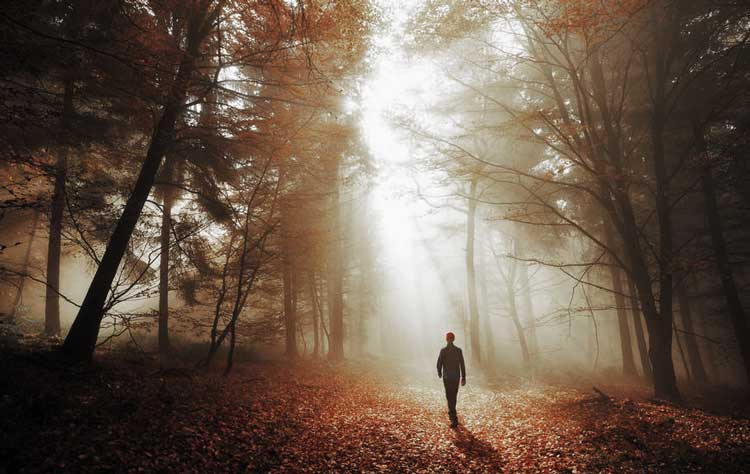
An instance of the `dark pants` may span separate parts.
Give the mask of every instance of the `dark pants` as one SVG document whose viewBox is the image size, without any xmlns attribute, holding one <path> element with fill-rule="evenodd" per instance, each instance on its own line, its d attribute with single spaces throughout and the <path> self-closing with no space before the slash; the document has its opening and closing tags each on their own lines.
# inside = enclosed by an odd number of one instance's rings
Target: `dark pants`
<svg viewBox="0 0 750 474">
<path fill-rule="evenodd" d="M 456 407 L 458 388 L 459 390 L 459 379 L 445 378 L 443 380 L 448 404 L 448 408 L 449 414 L 451 421 L 455 421 L 457 418 Z"/>
</svg>

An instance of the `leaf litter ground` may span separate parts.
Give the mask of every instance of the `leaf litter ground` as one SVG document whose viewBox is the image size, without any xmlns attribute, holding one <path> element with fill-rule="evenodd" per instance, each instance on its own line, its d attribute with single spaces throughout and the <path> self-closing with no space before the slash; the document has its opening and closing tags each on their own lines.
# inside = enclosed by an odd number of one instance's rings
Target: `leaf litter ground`
<svg viewBox="0 0 750 474">
<path fill-rule="evenodd" d="M 160 370 L 149 365 L 133 364 L 114 357 L 103 357 L 91 368 L 67 368 L 36 354 L 9 354 L 2 360 L 0 473 L 25 472 L 148 472 L 206 473 L 211 472 L 461 472 L 639 473 L 646 472 L 750 472 L 750 421 L 745 418 L 721 416 L 701 410 L 648 401 L 604 396 L 566 387 L 513 381 L 491 384 L 470 383 L 459 392 L 459 430 L 449 429 L 441 382 L 437 377 L 417 376 L 396 367 L 352 365 L 253 363 L 241 364 L 230 376 L 183 370 Z"/>
</svg>

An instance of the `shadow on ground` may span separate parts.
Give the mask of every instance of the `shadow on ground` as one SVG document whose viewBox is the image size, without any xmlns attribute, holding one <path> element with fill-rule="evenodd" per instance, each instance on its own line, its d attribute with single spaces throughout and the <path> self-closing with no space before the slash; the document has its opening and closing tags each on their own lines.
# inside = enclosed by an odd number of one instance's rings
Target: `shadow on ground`
<svg viewBox="0 0 750 474">
<path fill-rule="evenodd" d="M 498 450 L 491 444 L 475 436 L 472 432 L 462 425 L 459 425 L 455 430 L 453 441 L 455 447 L 469 458 L 479 461 L 480 464 L 491 465 L 501 471 L 504 463 L 502 456 Z"/>
</svg>

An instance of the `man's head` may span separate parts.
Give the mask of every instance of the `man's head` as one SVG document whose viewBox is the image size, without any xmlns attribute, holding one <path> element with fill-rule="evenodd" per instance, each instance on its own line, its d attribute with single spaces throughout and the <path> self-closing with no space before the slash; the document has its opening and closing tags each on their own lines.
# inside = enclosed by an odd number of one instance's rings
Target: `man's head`
<svg viewBox="0 0 750 474">
<path fill-rule="evenodd" d="M 451 332 L 447 332 L 445 336 L 446 342 L 451 343 L 453 343 L 455 340 L 455 334 Z"/>
</svg>

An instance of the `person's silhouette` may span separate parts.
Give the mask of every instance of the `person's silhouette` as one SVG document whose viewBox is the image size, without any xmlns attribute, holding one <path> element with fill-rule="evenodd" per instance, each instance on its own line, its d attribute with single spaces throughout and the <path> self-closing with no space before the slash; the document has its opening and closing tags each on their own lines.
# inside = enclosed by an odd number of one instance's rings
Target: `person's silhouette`
<svg viewBox="0 0 750 474">
<path fill-rule="evenodd" d="M 451 427 L 456 428 L 458 424 L 456 408 L 457 396 L 459 385 L 459 380 L 461 385 L 466 385 L 466 372 L 464 360 L 461 349 L 454 345 L 455 336 L 452 332 L 448 332 L 445 337 L 447 343 L 445 347 L 441 349 L 437 362 L 437 367 L 438 377 L 442 377 L 445 389 L 448 406 L 449 415 L 451 423 Z"/>
</svg>

